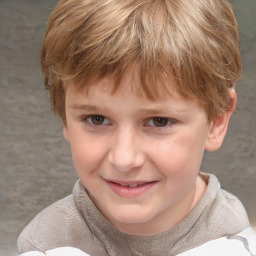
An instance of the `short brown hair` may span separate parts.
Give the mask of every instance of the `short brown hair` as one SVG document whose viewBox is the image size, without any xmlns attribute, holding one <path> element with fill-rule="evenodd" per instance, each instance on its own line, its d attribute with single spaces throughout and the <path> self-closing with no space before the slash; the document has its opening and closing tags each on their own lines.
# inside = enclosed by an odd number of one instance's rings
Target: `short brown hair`
<svg viewBox="0 0 256 256">
<path fill-rule="evenodd" d="M 65 123 L 65 86 L 71 82 L 82 87 L 90 88 L 90 81 L 110 77 L 114 77 L 113 92 L 117 89 L 119 80 L 126 69 L 131 63 L 138 62 L 140 67 L 140 90 L 150 99 L 155 100 L 161 91 L 172 92 L 166 84 L 157 82 L 163 74 L 171 75 L 177 82 L 178 91 L 185 97 L 196 97 L 205 108 L 210 121 L 221 113 L 229 104 L 229 91 L 234 85 L 241 72 L 241 63 L 238 42 L 237 24 L 230 4 L 224 0 L 105 0 L 60 0 L 49 19 L 42 47 L 41 58 L 41 63 L 45 84 L 50 93 L 52 109 L 60 115 Z"/>
</svg>

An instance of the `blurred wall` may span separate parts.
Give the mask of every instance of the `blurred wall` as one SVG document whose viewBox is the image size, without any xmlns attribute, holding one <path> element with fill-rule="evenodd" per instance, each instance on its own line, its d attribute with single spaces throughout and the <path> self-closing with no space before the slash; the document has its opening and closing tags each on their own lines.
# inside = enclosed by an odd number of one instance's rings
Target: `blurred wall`
<svg viewBox="0 0 256 256">
<path fill-rule="evenodd" d="M 44 89 L 40 72 L 39 61 L 40 48 L 47 18 L 57 1 L 53 0 L 36 1 L 32 0 L 0 0 L 0 7 L 0 206 L 0 255 L 16 255 L 16 238 L 19 233 L 35 214 L 51 203 L 71 193 L 73 184 L 77 178 L 72 165 L 69 147 L 62 137 L 61 122 L 51 113 L 47 95 Z M 235 194 L 241 199 L 245 206 L 252 222 L 256 223 L 256 118 L 255 114 L 256 80 L 256 0 L 233 0 L 234 10 L 238 20 L 240 32 L 241 49 L 243 60 L 243 76 L 237 86 L 238 98 L 237 113 L 232 116 L 230 127 L 223 146 L 219 152 L 213 153 L 206 153 L 202 166 L 202 170 L 217 174 L 224 188 Z"/>
</svg>

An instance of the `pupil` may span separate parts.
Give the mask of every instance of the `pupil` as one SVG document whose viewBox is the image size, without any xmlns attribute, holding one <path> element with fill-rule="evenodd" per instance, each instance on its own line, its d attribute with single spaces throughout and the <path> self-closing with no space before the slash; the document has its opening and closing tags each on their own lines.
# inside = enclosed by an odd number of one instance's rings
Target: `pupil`
<svg viewBox="0 0 256 256">
<path fill-rule="evenodd" d="M 92 123 L 96 125 L 101 125 L 104 121 L 104 117 L 102 116 L 92 116 L 91 119 L 92 119 Z"/>
<path fill-rule="evenodd" d="M 156 127 L 163 127 L 167 125 L 168 123 L 168 119 L 166 118 L 153 118 L 153 122 Z"/>
</svg>

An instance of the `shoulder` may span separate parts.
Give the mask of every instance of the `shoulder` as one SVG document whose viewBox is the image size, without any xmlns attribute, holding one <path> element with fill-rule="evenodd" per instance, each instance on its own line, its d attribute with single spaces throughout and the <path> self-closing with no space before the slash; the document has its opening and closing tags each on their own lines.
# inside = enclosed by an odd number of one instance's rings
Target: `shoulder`
<svg viewBox="0 0 256 256">
<path fill-rule="evenodd" d="M 90 255 L 76 248 L 70 247 L 61 247 L 57 248 L 54 249 L 50 250 L 49 250 L 44 253 L 36 251 L 32 251 L 20 254 L 20 256 L 71 256 L 69 255 L 76 256 L 90 256 Z"/>
<path fill-rule="evenodd" d="M 219 182 L 215 176 L 211 174 L 207 174 L 209 175 L 209 181 L 206 199 L 208 202 L 209 211 L 208 213 L 211 219 L 216 223 L 218 229 L 219 227 L 218 223 L 227 228 L 228 232 L 225 234 L 232 234 L 237 233 L 249 226 L 249 222 L 247 214 L 245 209 L 243 205 L 239 199 L 234 195 L 222 189 Z"/>
<path fill-rule="evenodd" d="M 182 253 L 176 256 L 216 256 L 214 255 L 223 256 L 229 255 L 236 256 L 250 256 L 255 255 L 256 251 L 255 252 L 256 232 L 252 228 L 248 228 L 240 233 L 230 236 L 222 237 L 218 239 L 212 240 L 202 245 Z"/>
<path fill-rule="evenodd" d="M 76 228 L 84 223 L 80 214 L 75 205 L 74 200 L 72 195 L 60 200 L 49 206 L 39 213 L 25 228 L 20 235 L 18 239 L 17 244 L 19 252 L 34 250 L 38 250 L 43 251 L 49 248 L 54 248 L 66 245 L 68 237 L 68 232 L 75 232 Z"/>
</svg>

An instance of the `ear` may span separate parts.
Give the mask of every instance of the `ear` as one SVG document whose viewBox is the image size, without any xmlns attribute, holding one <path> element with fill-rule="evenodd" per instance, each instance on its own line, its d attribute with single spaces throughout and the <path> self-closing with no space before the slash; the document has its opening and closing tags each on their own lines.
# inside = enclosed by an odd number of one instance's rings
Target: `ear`
<svg viewBox="0 0 256 256">
<path fill-rule="evenodd" d="M 66 140 L 67 141 L 69 142 L 69 136 L 68 129 L 66 125 L 64 125 L 63 129 L 63 133 L 64 137 Z"/>
<path fill-rule="evenodd" d="M 218 150 L 221 146 L 224 140 L 227 130 L 230 117 L 233 112 L 234 108 L 235 109 L 237 97 L 236 92 L 232 89 L 230 92 L 230 100 L 229 109 L 224 111 L 223 113 L 210 123 L 208 134 L 205 145 L 205 150 L 210 151 L 214 151 Z"/>
</svg>

